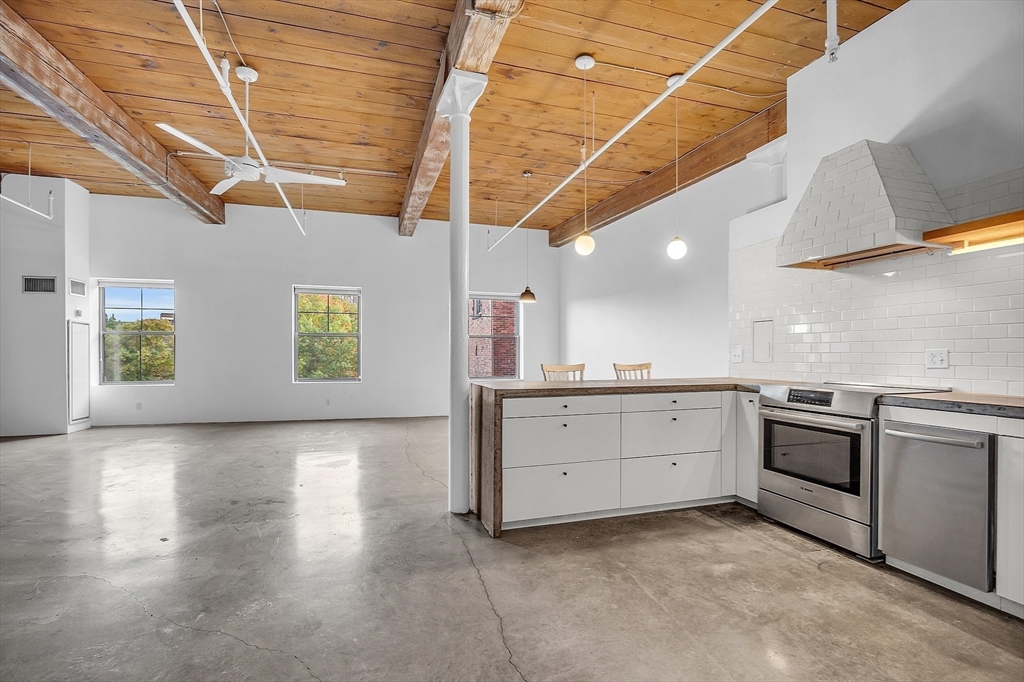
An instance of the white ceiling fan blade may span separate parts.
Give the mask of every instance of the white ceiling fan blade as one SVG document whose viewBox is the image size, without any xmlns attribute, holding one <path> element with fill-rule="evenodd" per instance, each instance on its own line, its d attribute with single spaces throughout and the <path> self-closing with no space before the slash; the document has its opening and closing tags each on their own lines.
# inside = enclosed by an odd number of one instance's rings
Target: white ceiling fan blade
<svg viewBox="0 0 1024 682">
<path fill-rule="evenodd" d="M 168 124 L 158 122 L 157 127 L 171 134 L 185 142 L 209 154 L 230 162 L 231 160 L 223 154 L 206 144 Z"/>
<path fill-rule="evenodd" d="M 227 178 L 219 182 L 210 192 L 213 195 L 220 195 L 232 188 L 236 184 L 241 181 L 241 177 L 233 177 Z"/>
<path fill-rule="evenodd" d="M 293 183 L 316 184 L 336 186 L 345 186 L 347 183 L 344 179 L 338 178 L 319 176 L 269 166 L 264 169 L 266 176 L 266 182 L 271 184 L 284 183 Z"/>
</svg>

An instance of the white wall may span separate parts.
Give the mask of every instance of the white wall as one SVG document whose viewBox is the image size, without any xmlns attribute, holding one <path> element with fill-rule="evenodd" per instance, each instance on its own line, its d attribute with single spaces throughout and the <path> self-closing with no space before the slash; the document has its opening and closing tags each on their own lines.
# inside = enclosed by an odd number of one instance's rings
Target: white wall
<svg viewBox="0 0 1024 682">
<path fill-rule="evenodd" d="M 439 415 L 447 413 L 448 373 L 448 224 L 423 220 L 413 238 L 398 237 L 396 219 L 309 211 L 306 238 L 301 236 L 284 209 L 228 205 L 226 226 L 202 225 L 165 200 L 96 196 L 92 197 L 91 274 L 95 278 L 169 279 L 176 283 L 176 375 L 174 385 L 95 385 L 92 394 L 93 424 L 164 423 Z M 358 383 L 293 383 L 292 378 L 292 285 L 361 286 L 363 294 L 362 381 Z M 555 250 L 536 248 L 531 254 L 532 283 L 541 302 L 525 311 L 526 357 L 558 353 L 558 259 Z M 525 233 L 515 235 L 486 257 L 484 228 L 472 228 L 471 290 L 518 293 L 524 284 L 519 264 Z M 533 235 L 535 247 L 544 235 Z"/>
<path fill-rule="evenodd" d="M 830 272 L 775 267 L 775 238 L 730 251 L 730 330 L 733 347 L 742 348 L 743 362 L 730 366 L 734 376 L 809 381 L 842 380 L 922 386 L 948 386 L 969 392 L 1024 395 L 1024 248 L 1015 246 L 958 255 L 940 253 L 880 261 Z M 941 198 L 968 197 L 958 210 L 971 213 L 974 206 L 990 206 L 989 194 L 1016 199 L 1015 209 L 1024 208 L 1024 168 L 997 176 L 987 183 L 975 183 L 944 191 Z M 772 363 L 752 363 L 752 321 L 773 319 L 774 349 Z M 944 369 L 925 369 L 925 351 L 931 349 L 947 349 L 951 367 Z M 971 204 L 971 196 L 983 197 Z"/>
<path fill-rule="evenodd" d="M 679 192 L 680 236 L 689 246 L 685 258 L 675 262 L 666 255 L 666 247 L 674 236 L 676 203 L 671 196 L 595 232 L 596 250 L 588 256 L 578 256 L 572 245 L 562 246 L 563 342 L 562 361 L 587 363 L 586 378 L 614 378 L 612 363 L 653 362 L 653 377 L 726 376 L 728 369 L 728 276 L 729 220 L 779 199 L 776 182 L 768 167 L 744 161 Z"/>
<path fill-rule="evenodd" d="M 526 242 L 529 238 L 529 284 L 537 299 L 536 303 L 523 305 L 522 332 L 525 338 L 521 355 L 521 378 L 532 380 L 543 380 L 539 364 L 557 361 L 560 351 L 560 306 L 561 300 L 559 251 L 548 247 L 548 233 L 542 230 L 518 229 L 488 253 L 487 247 L 503 235 L 508 228 L 491 228 L 475 225 L 470 228 L 470 293 L 501 293 L 518 295 L 526 285 Z"/>
<path fill-rule="evenodd" d="M 53 191 L 54 218 L 47 220 L 7 202 L 0 202 L 0 365 L 0 436 L 68 433 L 67 342 L 67 320 L 73 318 L 74 308 L 87 308 L 83 299 L 68 295 L 67 276 L 88 280 L 88 192 L 70 181 L 58 179 L 20 176 L 11 174 L 3 177 L 2 193 L 46 213 L 48 192 Z M 56 293 L 22 293 L 23 275 L 56 277 Z"/>
<path fill-rule="evenodd" d="M 1024 162 L 1024 36 L 1024 3 L 980 0 L 913 0 L 842 46 L 837 64 L 820 59 L 788 80 L 789 205 L 800 198 L 821 157 L 863 139 L 909 146 L 957 221 L 1010 211 L 1024 203 L 1024 182 L 1016 171 Z M 837 378 L 952 385 L 967 390 L 1021 394 L 1022 296 L 1021 249 L 1013 247 L 971 255 L 902 258 L 881 264 L 856 265 L 839 272 L 795 272 L 775 268 L 775 242 L 796 206 L 781 206 L 733 222 L 730 288 L 731 343 L 749 348 L 751 319 L 774 317 L 782 357 L 768 365 L 741 364 L 730 367 L 732 375 L 814 379 Z M 950 348 L 951 370 L 924 370 L 924 348 Z"/>
</svg>

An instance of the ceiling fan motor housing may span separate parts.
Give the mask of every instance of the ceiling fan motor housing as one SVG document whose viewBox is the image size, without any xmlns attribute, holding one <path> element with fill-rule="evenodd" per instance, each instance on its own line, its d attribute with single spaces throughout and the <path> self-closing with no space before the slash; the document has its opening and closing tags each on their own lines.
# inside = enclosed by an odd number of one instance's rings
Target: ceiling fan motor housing
<svg viewBox="0 0 1024 682">
<path fill-rule="evenodd" d="M 260 175 L 260 166 L 250 157 L 244 156 L 242 157 L 233 157 L 228 161 L 225 162 L 224 171 L 226 177 L 234 177 L 248 181 L 255 181 L 259 179 Z"/>
</svg>

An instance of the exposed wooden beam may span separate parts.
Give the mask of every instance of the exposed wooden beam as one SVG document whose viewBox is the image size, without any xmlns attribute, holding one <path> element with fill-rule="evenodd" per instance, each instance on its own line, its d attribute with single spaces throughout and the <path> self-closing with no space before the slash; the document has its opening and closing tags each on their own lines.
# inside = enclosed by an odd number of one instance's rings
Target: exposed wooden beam
<svg viewBox="0 0 1024 682">
<path fill-rule="evenodd" d="M 452 21 L 434 89 L 427 111 L 427 118 L 419 143 L 399 218 L 399 233 L 407 237 L 413 234 L 449 153 L 450 120 L 437 115 L 436 108 L 444 84 L 452 68 L 486 74 L 512 17 L 521 10 L 525 0 L 457 0 Z"/>
<path fill-rule="evenodd" d="M 786 99 L 783 100 L 728 131 L 717 136 L 701 146 L 679 157 L 679 189 L 689 186 L 743 160 L 751 152 L 786 133 Z M 672 194 L 675 190 L 675 162 L 665 166 L 590 207 L 587 212 L 588 230 L 592 232 Z M 584 218 L 581 212 L 549 231 L 549 245 L 555 247 L 569 244 L 584 230 Z"/>
<path fill-rule="evenodd" d="M 0 82 L 26 99 L 110 158 L 122 165 L 141 180 L 204 222 L 214 224 L 224 224 L 224 205 L 220 198 L 209 194 L 208 189 L 143 128 L 4 2 L 0 0 Z"/>
</svg>

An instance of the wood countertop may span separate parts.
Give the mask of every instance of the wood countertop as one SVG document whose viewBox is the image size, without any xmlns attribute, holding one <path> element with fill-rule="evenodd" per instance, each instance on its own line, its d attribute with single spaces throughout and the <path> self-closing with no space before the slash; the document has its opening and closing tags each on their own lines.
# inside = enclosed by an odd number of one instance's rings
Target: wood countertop
<svg viewBox="0 0 1024 682">
<path fill-rule="evenodd" d="M 558 396 L 679 392 L 724 391 L 758 392 L 762 383 L 802 385 L 802 382 L 732 377 L 708 377 L 704 378 L 664 378 L 644 380 L 623 380 L 547 381 L 503 380 L 474 381 L 473 384 L 491 392 L 493 399 Z M 979 394 L 954 391 L 953 392 L 887 395 L 878 399 L 879 404 L 886 405 L 1024 419 L 1024 396 Z"/>
<path fill-rule="evenodd" d="M 1009 418 L 1024 419 L 1024 396 L 981 394 L 953 391 L 952 392 L 890 395 L 880 397 L 878 403 L 883 405 L 986 415 Z"/>
<path fill-rule="evenodd" d="M 767 381 L 728 377 L 707 378 L 628 380 L 543 381 L 504 380 L 476 381 L 471 383 L 493 391 L 496 398 L 586 395 L 685 392 L 733 391 L 758 392 L 760 384 Z"/>
</svg>

